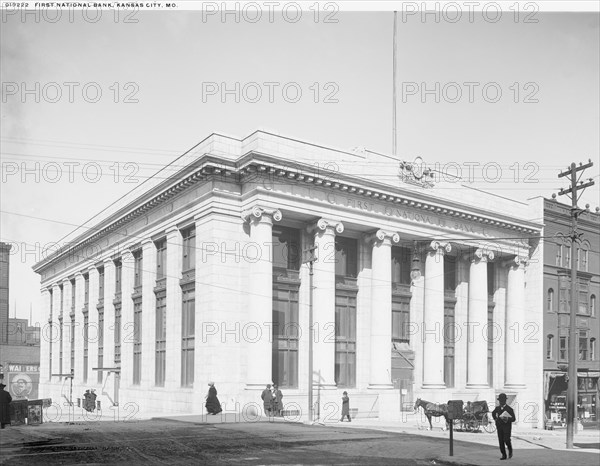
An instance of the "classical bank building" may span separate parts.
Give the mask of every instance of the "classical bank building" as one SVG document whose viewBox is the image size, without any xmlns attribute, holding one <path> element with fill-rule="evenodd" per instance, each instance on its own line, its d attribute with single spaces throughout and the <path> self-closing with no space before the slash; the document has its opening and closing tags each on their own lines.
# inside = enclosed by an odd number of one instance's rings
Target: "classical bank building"
<svg viewBox="0 0 600 466">
<path fill-rule="evenodd" d="M 543 367 L 541 265 L 536 252 L 542 223 L 532 221 L 527 205 L 433 176 L 420 163 L 402 163 L 394 158 L 363 150 L 346 152 L 258 131 L 241 140 L 213 133 L 91 225 L 76 231 L 71 245 L 36 264 L 48 323 L 42 333 L 40 396 L 61 400 L 78 397 L 87 389 L 95 388 L 103 409 L 135 403 L 140 412 L 203 413 L 208 381 L 214 381 L 226 412 L 261 406 L 260 394 L 267 383 L 277 383 L 283 391 L 285 409 L 308 415 L 309 376 L 313 378 L 313 403 L 322 418 L 337 419 L 342 391 L 348 391 L 357 416 L 395 417 L 419 397 L 433 402 L 487 400 L 492 407 L 498 392 L 506 392 L 519 407 L 521 422 L 535 426 L 543 421 L 542 371 Z"/>
</svg>

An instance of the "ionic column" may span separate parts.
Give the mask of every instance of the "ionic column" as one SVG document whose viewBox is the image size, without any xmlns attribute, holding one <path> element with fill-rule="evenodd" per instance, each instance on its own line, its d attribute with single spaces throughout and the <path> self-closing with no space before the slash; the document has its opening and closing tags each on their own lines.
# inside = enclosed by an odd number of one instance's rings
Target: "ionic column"
<svg viewBox="0 0 600 466">
<path fill-rule="evenodd" d="M 264 324 L 272 322 L 272 275 L 273 271 L 271 250 L 273 221 L 281 221 L 282 213 L 276 209 L 269 209 L 256 206 L 250 210 L 242 213 L 242 219 L 250 224 L 250 241 L 256 245 L 261 251 L 261 257 L 250 264 L 249 287 L 250 294 L 249 298 L 248 320 L 259 328 L 264 329 Z M 245 389 L 264 389 L 264 385 L 272 381 L 272 350 L 271 335 L 263 330 L 259 336 L 247 344 L 248 378 Z"/>
<path fill-rule="evenodd" d="M 87 383 L 91 386 L 95 386 L 97 379 L 97 372 L 91 369 L 98 366 L 99 325 L 98 313 L 99 291 L 99 271 L 94 265 L 90 265 L 88 269 L 89 281 L 88 325 L 88 364 Z"/>
<path fill-rule="evenodd" d="M 122 281 L 121 344 L 121 366 L 120 381 L 121 385 L 127 387 L 131 385 L 133 381 L 133 358 L 134 334 L 133 301 L 131 297 L 133 292 L 134 274 L 134 258 L 132 252 L 126 249 L 121 257 L 122 267 Z"/>
<path fill-rule="evenodd" d="M 507 298 L 506 302 L 505 353 L 505 389 L 510 390 L 521 389 L 525 387 L 524 378 L 524 358 L 523 335 L 518 331 L 513 331 L 513 329 L 522 329 L 525 317 L 525 280 L 524 275 L 525 259 L 517 256 L 508 263 Z"/>
<path fill-rule="evenodd" d="M 82 272 L 77 272 L 75 276 L 75 285 L 76 289 L 75 302 L 75 341 L 74 339 L 75 348 L 74 384 L 83 384 L 83 361 L 84 347 L 83 342 L 84 322 L 82 309 L 84 304 L 85 281 Z"/>
<path fill-rule="evenodd" d="M 59 285 L 55 283 L 52 286 L 52 305 L 53 309 L 52 324 L 52 335 L 51 339 L 52 353 L 52 363 L 51 374 L 59 374 L 60 333 L 61 329 L 60 326 L 62 309 L 61 308 L 61 290 Z M 59 380 L 58 378 L 52 377 L 52 381 L 55 382 Z"/>
<path fill-rule="evenodd" d="M 115 298 L 116 286 L 115 280 L 116 278 L 116 267 L 114 261 L 110 258 L 104 260 L 104 327 L 103 366 L 107 368 L 115 367 L 114 357 L 115 351 L 115 311 L 113 302 Z M 103 379 L 109 376 L 106 372 L 103 375 Z"/>
<path fill-rule="evenodd" d="M 156 311 L 156 297 L 154 290 L 156 283 L 157 254 L 155 244 L 149 237 L 141 241 L 142 247 L 142 329 L 141 333 L 142 337 L 141 343 L 142 347 L 141 361 L 142 361 L 141 381 L 140 385 L 147 388 L 154 386 L 155 378 L 155 357 L 156 325 L 155 321 Z"/>
<path fill-rule="evenodd" d="M 182 275 L 182 237 L 179 229 L 175 226 L 170 226 L 166 231 L 167 250 L 166 269 L 166 359 L 165 388 L 176 388 L 181 386 L 181 348 L 182 326 L 182 293 L 180 283 Z"/>
<path fill-rule="evenodd" d="M 488 344 L 485 330 L 488 319 L 487 261 L 494 259 L 494 252 L 484 249 L 477 249 L 471 260 L 468 291 L 468 317 L 467 378 L 467 388 L 488 388 L 487 373 Z"/>
<path fill-rule="evenodd" d="M 63 357 L 62 374 L 70 374 L 71 366 L 71 322 L 72 300 L 72 282 L 68 279 L 63 280 L 63 291 L 64 295 L 63 300 Z"/>
<path fill-rule="evenodd" d="M 391 348 L 392 334 L 391 330 L 392 316 L 391 250 L 392 242 L 396 243 L 400 240 L 398 233 L 380 230 L 366 239 L 372 243 L 372 276 L 371 299 L 371 360 L 369 389 L 392 389 L 394 385 L 390 382 L 391 374 Z"/>
<path fill-rule="evenodd" d="M 42 288 L 41 291 L 42 319 L 42 326 L 40 340 L 40 382 L 43 383 L 51 378 L 50 375 L 51 364 L 50 357 L 50 350 L 51 346 L 50 331 L 52 323 L 51 302 L 51 294 L 49 288 Z"/>
<path fill-rule="evenodd" d="M 314 242 L 317 259 L 313 267 L 313 325 L 322 334 L 315 334 L 315 341 L 313 345 L 313 384 L 323 389 L 336 389 L 335 376 L 335 338 L 325 338 L 324 331 L 335 325 L 335 297 L 336 293 L 335 272 L 335 239 L 336 233 L 341 234 L 345 229 L 341 222 L 322 218 L 314 225 L 309 227 L 309 231 L 315 233 Z"/>
<path fill-rule="evenodd" d="M 433 240 L 429 246 L 425 260 L 424 295 L 424 309 L 422 334 L 423 344 L 423 388 L 428 388 L 436 389 L 445 388 L 444 375 L 444 341 L 443 337 L 444 315 L 444 252 L 451 252 L 450 244 Z"/>
</svg>

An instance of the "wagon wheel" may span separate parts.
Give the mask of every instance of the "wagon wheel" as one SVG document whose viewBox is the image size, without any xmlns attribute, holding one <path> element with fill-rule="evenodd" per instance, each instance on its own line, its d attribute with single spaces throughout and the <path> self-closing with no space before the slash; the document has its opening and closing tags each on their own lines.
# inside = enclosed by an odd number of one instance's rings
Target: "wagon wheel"
<svg viewBox="0 0 600 466">
<path fill-rule="evenodd" d="M 461 427 L 462 421 L 459 417 L 458 419 L 454 419 L 451 421 L 453 425 L 453 429 L 456 430 L 460 430 L 462 426 Z"/>
<path fill-rule="evenodd" d="M 493 433 L 496 429 L 496 425 L 490 412 L 485 412 L 482 419 L 482 424 L 485 431 L 489 433 Z"/>
<path fill-rule="evenodd" d="M 473 432 L 478 430 L 479 428 L 479 422 L 476 418 L 474 414 L 470 413 L 465 413 L 463 420 L 463 425 L 465 430 L 469 432 Z"/>
</svg>

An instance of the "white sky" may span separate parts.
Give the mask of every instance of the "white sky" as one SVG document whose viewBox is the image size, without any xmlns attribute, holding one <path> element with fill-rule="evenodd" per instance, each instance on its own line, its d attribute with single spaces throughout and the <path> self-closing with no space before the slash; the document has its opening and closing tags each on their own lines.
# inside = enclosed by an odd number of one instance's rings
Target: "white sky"
<svg viewBox="0 0 600 466">
<path fill-rule="evenodd" d="M 129 18 L 139 22 L 126 24 L 123 11 L 115 23 L 113 11 L 105 10 L 97 23 L 84 21 L 80 10 L 51 24 L 52 11 L 38 17 L 3 13 L 1 29 L 1 77 L 2 84 L 1 157 L 2 167 L 0 240 L 16 243 L 11 262 L 10 314 L 28 318 L 31 303 L 34 321 L 39 320 L 39 278 L 31 269 L 44 246 L 60 238 L 131 189 L 153 173 L 214 131 L 242 138 L 260 127 L 286 136 L 346 150 L 358 146 L 391 155 L 392 67 L 392 12 L 336 12 L 332 18 L 338 23 L 325 23 L 323 10 L 315 23 L 313 13 L 305 9 L 299 22 L 289 22 L 277 11 L 271 23 L 266 10 L 258 23 L 219 14 L 203 18 L 200 11 L 139 11 Z M 398 157 L 409 161 L 420 155 L 429 164 L 457 163 L 467 178 L 469 164 L 475 164 L 472 186 L 522 201 L 538 195 L 549 197 L 567 182 L 556 175 L 570 163 L 591 160 L 596 164 L 584 174 L 596 181 L 579 204 L 599 205 L 599 19 L 597 3 L 579 2 L 578 10 L 594 7 L 596 12 L 533 12 L 534 24 L 505 10 L 499 22 L 486 21 L 479 11 L 470 22 L 466 11 L 456 24 L 443 15 L 437 23 L 433 15 L 398 17 Z M 234 89 L 236 84 L 261 83 L 262 98 L 256 103 L 221 95 L 202 95 L 203 86 L 213 82 Z M 457 82 L 464 95 L 453 104 L 456 87 L 447 86 L 437 103 L 434 95 L 402 95 L 402 88 L 424 82 L 430 90 Z M 86 102 L 81 91 L 85 83 L 97 83 L 103 94 L 97 103 Z M 297 103 L 287 102 L 281 91 L 286 82 L 303 90 Z M 498 103 L 487 102 L 481 90 L 488 82 L 488 100 L 494 98 L 496 87 L 503 92 Z M 265 82 L 277 82 L 272 103 Z M 484 178 L 483 165 L 490 164 L 487 175 L 500 178 L 496 183 Z M 52 82 L 59 83 L 63 96 L 53 104 L 56 94 Z M 65 81 L 77 83 L 72 101 Z M 119 103 L 114 103 L 113 83 L 119 83 Z M 472 103 L 465 82 L 475 82 Z M 137 103 L 122 102 L 134 89 Z M 103 177 L 94 183 L 95 167 L 100 167 Z M 390 161 L 390 176 L 396 176 L 397 166 Z M 70 181 L 68 163 L 77 163 Z M 34 93 L 22 96 L 23 84 Z M 80 168 L 88 162 L 88 171 L 85 178 Z M 335 102 L 324 102 L 333 90 Z M 320 90 L 315 104 L 314 82 Z M 53 183 L 59 166 L 62 176 Z M 250 99 L 255 97 L 254 89 L 248 88 Z M 91 86 L 88 97 L 96 96 Z M 288 97 L 296 95 L 290 86 Z"/>
</svg>

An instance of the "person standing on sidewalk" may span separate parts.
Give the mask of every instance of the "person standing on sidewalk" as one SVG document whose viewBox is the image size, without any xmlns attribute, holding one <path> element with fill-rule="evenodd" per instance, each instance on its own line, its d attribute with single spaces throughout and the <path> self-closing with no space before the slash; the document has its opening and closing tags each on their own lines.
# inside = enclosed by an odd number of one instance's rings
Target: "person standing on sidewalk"
<svg viewBox="0 0 600 466">
<path fill-rule="evenodd" d="M 267 384 L 261 395 L 261 398 L 263 401 L 265 415 L 269 416 L 270 417 L 272 416 L 273 404 L 273 394 L 271 390 L 271 384 Z"/>
<path fill-rule="evenodd" d="M 498 397 L 499 405 L 492 411 L 492 416 L 496 423 L 499 445 L 502 455 L 501 460 L 506 460 L 507 457 L 505 445 L 508 449 L 508 458 L 512 458 L 513 454 L 513 450 L 511 440 L 511 435 L 512 423 L 516 421 L 514 410 L 506 404 L 507 398 L 507 394 L 501 393 Z"/>
<path fill-rule="evenodd" d="M 10 416 L 9 405 L 12 400 L 11 394 L 7 392 L 3 389 L 7 386 L 0 382 L 0 425 L 3 430 L 7 424 L 10 425 Z"/>
<path fill-rule="evenodd" d="M 342 411 L 341 415 L 342 415 L 340 422 L 343 422 L 345 416 L 346 417 L 347 417 L 349 422 L 351 422 L 351 418 L 349 412 L 350 412 L 349 403 L 349 399 L 348 395 L 346 391 L 343 392 L 342 403 Z"/>
<path fill-rule="evenodd" d="M 282 416 L 283 406 L 282 400 L 283 396 L 282 391 L 278 388 L 277 384 L 273 385 L 273 405 L 274 415 L 277 416 Z"/>
</svg>

